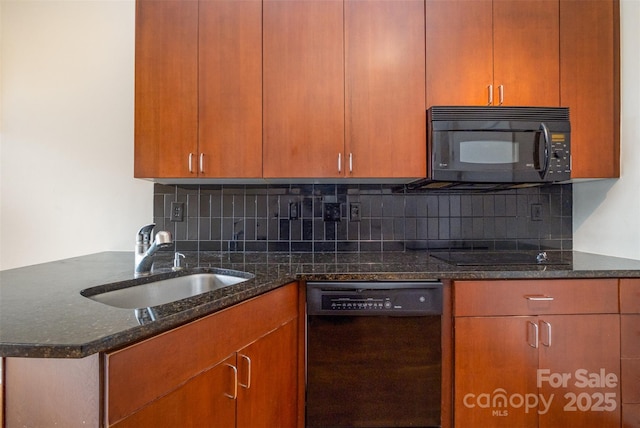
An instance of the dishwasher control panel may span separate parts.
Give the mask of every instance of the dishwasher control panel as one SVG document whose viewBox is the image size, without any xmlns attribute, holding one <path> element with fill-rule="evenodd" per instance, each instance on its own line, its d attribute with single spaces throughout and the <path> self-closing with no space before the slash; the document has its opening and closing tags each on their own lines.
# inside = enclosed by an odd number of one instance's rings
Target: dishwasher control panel
<svg viewBox="0 0 640 428">
<path fill-rule="evenodd" d="M 442 284 L 438 282 L 343 282 L 310 282 L 307 286 L 307 313 L 311 315 L 382 315 L 407 316 L 437 314 L 442 314 Z"/>
</svg>

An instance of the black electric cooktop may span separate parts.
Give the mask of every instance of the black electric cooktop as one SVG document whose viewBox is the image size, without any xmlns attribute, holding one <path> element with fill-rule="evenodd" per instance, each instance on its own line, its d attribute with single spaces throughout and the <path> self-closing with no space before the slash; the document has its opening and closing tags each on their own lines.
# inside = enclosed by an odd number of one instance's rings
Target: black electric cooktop
<svg viewBox="0 0 640 428">
<path fill-rule="evenodd" d="M 489 266 L 512 265 L 569 265 L 572 263 L 571 256 L 561 252 L 523 251 L 524 252 L 502 251 L 435 251 L 430 253 L 430 256 L 457 266 Z"/>
</svg>

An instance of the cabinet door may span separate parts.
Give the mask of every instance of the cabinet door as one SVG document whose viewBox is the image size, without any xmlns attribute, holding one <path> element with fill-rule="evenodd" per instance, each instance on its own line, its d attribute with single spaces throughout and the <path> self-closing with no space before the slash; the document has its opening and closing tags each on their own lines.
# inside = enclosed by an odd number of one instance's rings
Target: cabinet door
<svg viewBox="0 0 640 428">
<path fill-rule="evenodd" d="M 346 151 L 347 164 L 345 168 L 347 177 L 423 177 L 426 173 L 426 143 L 425 84 L 425 39 L 424 0 L 377 0 L 371 1 L 345 0 Z"/>
<path fill-rule="evenodd" d="M 136 6 L 135 75 L 135 139 L 134 176 L 140 178 L 163 177 L 189 177 L 189 153 L 197 153 L 198 101 L 198 2 L 187 0 L 170 0 L 166 1 L 138 0 Z"/>
<path fill-rule="evenodd" d="M 232 177 L 253 178 L 262 176 L 262 2 L 258 0 L 219 0 L 215 1 L 201 1 L 199 7 L 199 138 L 198 159 L 198 169 L 200 177 Z"/>
<path fill-rule="evenodd" d="M 540 331 L 540 368 L 538 377 L 541 379 L 539 392 L 542 397 L 554 397 L 548 411 L 540 415 L 540 427 L 559 427 L 564 426 L 587 427 L 620 427 L 620 322 L 619 315 L 563 315 L 539 317 Z"/>
<path fill-rule="evenodd" d="M 536 370 L 538 366 L 538 350 L 532 346 L 535 342 L 535 334 L 532 326 L 537 322 L 535 317 L 467 317 L 455 319 L 454 368 L 455 372 L 454 391 L 455 426 L 460 428 L 475 427 L 508 427 L 538 427 L 538 416 L 536 410 L 526 410 L 525 406 L 515 407 L 509 404 L 513 396 L 537 391 L 536 382 Z"/>
<path fill-rule="evenodd" d="M 618 0 L 596 0 L 564 1 L 560 1 L 560 13 L 562 25 L 560 30 L 561 68 L 561 105 L 570 107 L 571 121 L 572 157 L 572 178 L 607 178 L 619 176 L 619 106 L 620 102 L 619 77 L 619 4 Z"/>
<path fill-rule="evenodd" d="M 503 91 L 503 105 L 542 106 L 559 106 L 559 60 L 559 0 L 493 0 L 494 24 L 494 84 L 497 91 L 496 97 L 500 98 L 500 86 Z M 499 105 L 499 99 L 493 103 Z"/>
<path fill-rule="evenodd" d="M 242 428 L 269 428 L 273 427 L 292 428 L 296 427 L 297 407 L 297 347 L 296 330 L 297 320 L 294 319 L 238 352 L 239 389 L 238 394 L 237 427 Z"/>
<path fill-rule="evenodd" d="M 489 105 L 488 87 L 493 84 L 493 61 L 492 0 L 428 0 L 426 6 L 426 107 L 437 105 Z"/>
<path fill-rule="evenodd" d="M 204 426 L 211 426 L 211 421 L 215 421 L 215 428 L 234 428 L 236 404 L 234 397 L 237 391 L 236 382 L 237 377 L 234 368 L 236 361 L 235 354 L 221 363 L 184 383 L 175 390 L 151 403 L 139 411 L 111 426 L 119 428 L 160 427 L 173 428 L 177 427 L 192 428 L 198 428 Z"/>
<path fill-rule="evenodd" d="M 263 5 L 264 100 L 263 177 L 303 178 L 308 177 L 338 177 L 344 175 L 344 73 L 343 0 L 264 0 Z"/>
</svg>

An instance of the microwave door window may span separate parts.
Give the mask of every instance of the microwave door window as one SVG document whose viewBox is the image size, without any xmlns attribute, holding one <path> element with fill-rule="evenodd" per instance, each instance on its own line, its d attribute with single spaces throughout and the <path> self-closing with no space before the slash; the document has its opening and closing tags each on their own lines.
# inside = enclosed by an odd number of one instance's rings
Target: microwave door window
<svg viewBox="0 0 640 428">
<path fill-rule="evenodd" d="M 464 163 L 483 164 L 483 165 L 498 164 L 504 165 L 509 164 L 519 164 L 519 142 L 515 141 L 495 140 L 469 140 L 460 142 L 459 158 L 460 162 Z"/>
</svg>

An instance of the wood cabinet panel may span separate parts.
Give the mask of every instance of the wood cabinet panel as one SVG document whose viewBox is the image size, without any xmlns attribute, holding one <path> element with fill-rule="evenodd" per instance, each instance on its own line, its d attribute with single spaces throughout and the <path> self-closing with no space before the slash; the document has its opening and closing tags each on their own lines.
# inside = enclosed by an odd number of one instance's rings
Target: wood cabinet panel
<svg viewBox="0 0 640 428">
<path fill-rule="evenodd" d="M 621 361 L 622 380 L 621 390 L 622 388 L 622 403 L 633 403 L 640 404 L 640 358 L 629 359 L 624 357 Z"/>
<path fill-rule="evenodd" d="M 620 89 L 619 76 L 619 0 L 592 0 L 570 1 L 560 0 L 561 104 L 570 108 L 572 131 L 572 178 L 586 178 L 619 177 L 619 166 Z"/>
<path fill-rule="evenodd" d="M 116 428 L 164 427 L 169 428 L 179 427 L 188 428 L 201 428 L 206 421 L 216 420 L 216 428 L 236 428 L 236 402 L 231 396 L 235 388 L 234 383 L 235 379 L 230 366 L 236 364 L 234 355 L 181 385 L 174 390 L 150 404 L 141 410 L 113 425 Z"/>
<path fill-rule="evenodd" d="M 297 327 L 296 320 L 292 320 L 268 335 L 239 351 L 237 359 L 238 373 L 240 385 L 238 391 L 237 428 L 270 428 L 274 427 L 291 428 L 296 427 L 297 417 L 297 335 Z"/>
<path fill-rule="evenodd" d="M 344 69 L 343 0 L 319 0 L 297 1 L 264 0 L 263 5 L 264 104 L 263 175 L 268 178 L 340 177 L 342 173 L 338 161 L 339 154 L 344 161 Z"/>
<path fill-rule="evenodd" d="M 454 288 L 454 316 L 481 316 L 592 313 L 618 313 L 618 305 L 617 292 L 618 283 L 617 279 L 577 279 L 555 280 L 526 280 L 456 281 Z M 554 298 L 550 301 L 544 300 L 530 300 L 526 297 L 535 298 Z"/>
<path fill-rule="evenodd" d="M 622 409 L 622 428 L 636 428 L 640 426 L 640 404 L 623 404 Z"/>
<path fill-rule="evenodd" d="M 488 105 L 488 87 L 493 84 L 493 17 L 491 0 L 428 0 L 426 6 L 426 107 L 437 105 Z"/>
<path fill-rule="evenodd" d="M 264 332 L 277 327 L 297 316 L 297 284 L 291 284 L 211 315 L 200 320 L 115 352 L 106 355 L 106 397 L 109 423 L 116 422 L 170 391 L 206 368 L 212 366 L 240 348 L 262 336 Z M 229 331 L 229 326 L 234 326 L 233 335 Z M 208 346 L 212 342 L 217 346 Z"/>
<path fill-rule="evenodd" d="M 4 378 L 2 385 L 5 389 L 5 427 L 57 427 L 100 426 L 100 356 L 95 354 L 81 359 L 35 358 L 21 358 L 13 357 L 5 359 Z"/>
<path fill-rule="evenodd" d="M 640 314 L 636 315 L 621 315 L 621 336 L 622 340 L 621 349 L 621 356 L 624 358 L 636 358 L 640 359 Z"/>
<path fill-rule="evenodd" d="M 253 178 L 262 177 L 262 2 L 258 0 L 200 1 L 199 8 L 199 145 L 198 153 L 203 155 L 203 168 L 198 172 L 201 177 L 226 178 L 230 177 Z"/>
<path fill-rule="evenodd" d="M 640 279 L 620 279 L 620 313 L 635 313 L 640 314 Z"/>
<path fill-rule="evenodd" d="M 424 177 L 426 173 L 425 68 L 425 39 L 424 0 L 381 0 L 375 1 L 345 0 L 345 69 L 346 135 L 345 154 L 347 162 L 344 168 L 346 177 Z"/>
<path fill-rule="evenodd" d="M 620 327 L 618 314 L 608 315 L 556 315 L 539 317 L 541 329 L 549 328 L 549 335 L 541 331 L 541 339 L 539 361 L 540 368 L 548 370 L 549 376 L 553 373 L 568 374 L 566 385 L 552 384 L 552 380 L 543 382 L 539 393 L 547 397 L 554 396 L 554 400 L 549 407 L 549 411 L 540 417 L 540 427 L 582 426 L 618 427 L 620 423 L 620 356 L 618 351 L 620 347 Z M 600 376 L 603 372 L 611 378 L 609 386 L 593 386 L 585 381 L 588 375 L 593 374 Z M 599 396 L 596 394 L 609 394 L 615 401 L 615 408 L 611 409 L 612 404 L 601 402 L 602 411 L 599 406 L 593 407 Z M 576 404 L 571 404 L 572 396 L 577 398 Z M 591 404 L 586 406 L 587 398 Z"/>
<path fill-rule="evenodd" d="M 500 85 L 504 88 L 504 105 L 519 106 L 559 106 L 560 89 L 559 56 L 559 19 L 558 0 L 523 0 L 513 1 L 495 0 L 493 4 L 494 84 L 499 98 Z"/>
<path fill-rule="evenodd" d="M 465 428 L 472 427 L 536 427 L 538 422 L 538 412 L 508 412 L 508 417 L 503 413 L 499 415 L 492 415 L 492 409 L 482 405 L 482 397 L 500 390 L 511 394 L 537 390 L 535 373 L 538 366 L 538 349 L 528 346 L 526 333 L 529 325 L 536 322 L 536 317 L 486 317 L 482 318 L 455 318 L 454 342 L 455 355 L 454 364 L 455 379 L 454 388 L 454 407 L 455 427 Z"/>
<path fill-rule="evenodd" d="M 135 77 L 135 120 L 134 175 L 138 178 L 165 177 L 189 177 L 188 154 L 197 152 L 198 137 L 197 133 L 198 119 L 198 2 L 189 0 L 170 0 L 166 1 L 138 0 L 136 4 Z"/>
</svg>

